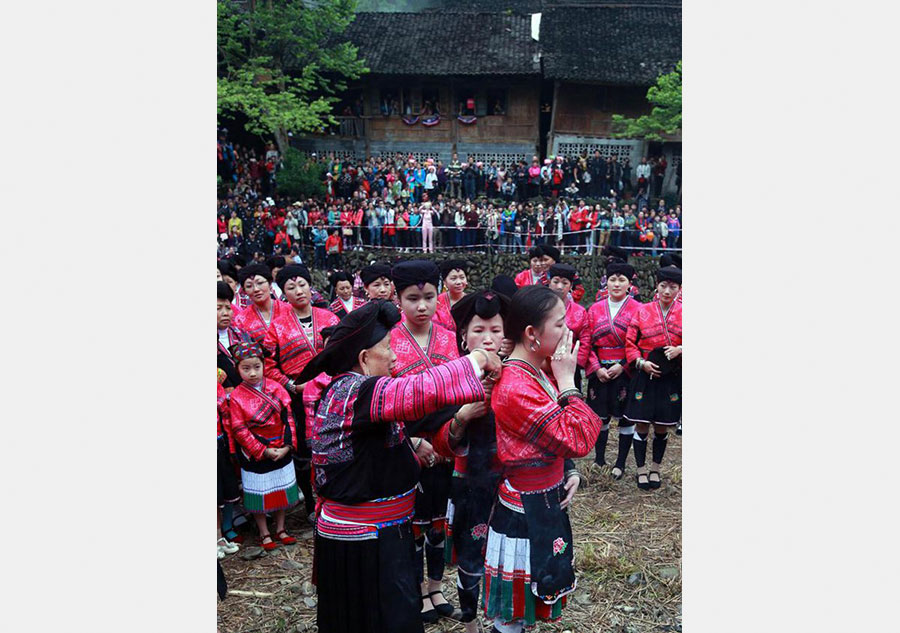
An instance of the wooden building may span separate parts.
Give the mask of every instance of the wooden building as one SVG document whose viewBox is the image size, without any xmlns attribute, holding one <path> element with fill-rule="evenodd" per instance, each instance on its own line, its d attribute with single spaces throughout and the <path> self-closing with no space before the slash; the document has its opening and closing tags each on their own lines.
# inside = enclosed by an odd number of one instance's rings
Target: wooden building
<svg viewBox="0 0 900 633">
<path fill-rule="evenodd" d="M 544 78 L 553 82 L 553 107 L 547 147 L 550 154 L 572 155 L 599 149 L 602 156 L 629 157 L 633 166 L 639 163 L 641 157 L 665 155 L 669 166 L 663 187 L 666 192 L 675 189 L 674 167 L 681 159 L 681 135 L 668 138 L 666 143 L 652 143 L 635 139 L 620 139 L 612 137 L 612 114 L 638 116 L 649 111 L 645 93 L 661 74 L 671 72 L 681 57 L 681 2 L 646 0 L 621 4 L 566 0 L 546 0 L 539 27 Z"/>
<path fill-rule="evenodd" d="M 338 110 L 339 126 L 323 134 L 295 137 L 294 144 L 303 151 L 333 151 L 340 156 L 390 155 L 409 151 L 418 158 L 436 156 L 447 162 L 454 150 L 461 158 L 508 163 L 538 155 L 574 155 L 599 149 L 603 156 L 629 157 L 635 167 L 643 156 L 665 155 L 669 164 L 664 190 L 674 190 L 674 167 L 682 156 L 680 135 L 660 143 L 613 138 L 611 124 L 613 113 L 635 116 L 649 112 L 645 94 L 660 74 L 672 71 L 681 57 L 681 0 L 631 0 L 627 3 L 604 0 L 448 0 L 442 8 L 413 13 L 359 13 L 347 31 L 351 41 L 357 45 L 371 72 L 350 89 Z"/>
<path fill-rule="evenodd" d="M 420 158 L 432 155 L 449 162 L 453 150 L 463 159 L 510 162 L 521 159 L 528 160 L 539 150 L 539 95 L 542 81 L 538 42 L 531 37 L 531 17 L 496 13 L 449 12 L 442 11 L 417 13 L 359 13 L 347 31 L 352 42 L 357 45 L 371 72 L 349 90 L 338 112 L 341 126 L 325 134 L 296 137 L 293 144 L 302 150 L 332 151 L 341 156 L 392 155 L 401 150 Z"/>
</svg>

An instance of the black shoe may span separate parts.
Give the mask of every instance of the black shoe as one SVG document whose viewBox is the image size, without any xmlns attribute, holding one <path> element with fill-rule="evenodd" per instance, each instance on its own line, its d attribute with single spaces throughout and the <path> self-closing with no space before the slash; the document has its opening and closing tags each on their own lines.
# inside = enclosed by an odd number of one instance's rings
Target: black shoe
<svg viewBox="0 0 900 633">
<path fill-rule="evenodd" d="M 650 471 L 648 476 L 649 486 L 652 489 L 656 489 L 660 488 L 661 484 L 660 473 L 657 471 Z M 650 479 L 649 476 L 653 475 L 657 475 L 658 479 L 654 480 Z"/>
<path fill-rule="evenodd" d="M 616 480 L 621 480 L 623 477 L 624 473 L 624 469 L 617 466 L 614 466 L 610 473 L 613 479 Z M 619 471 L 618 475 L 616 474 L 615 470 Z"/>
<path fill-rule="evenodd" d="M 453 606 L 447 602 L 445 597 L 445 603 L 440 605 L 434 605 L 434 609 L 438 616 L 444 617 L 448 617 L 453 614 L 454 610 Z M 437 590 L 428 594 L 429 600 L 433 595 L 439 594 L 443 595 L 441 590 Z"/>
<path fill-rule="evenodd" d="M 436 609 L 433 608 L 420 614 L 423 622 L 427 624 L 433 624 L 439 621 L 440 617 Z M 420 596 L 423 602 L 430 597 L 431 596 Z"/>
<path fill-rule="evenodd" d="M 681 436 L 682 434 L 682 424 L 679 422 L 676 428 L 676 435 Z"/>
<path fill-rule="evenodd" d="M 649 482 L 648 474 L 644 473 L 636 474 L 637 487 L 642 490 L 650 490 L 651 486 Z M 643 477 L 648 479 L 647 483 L 641 483 L 640 478 Z"/>
</svg>

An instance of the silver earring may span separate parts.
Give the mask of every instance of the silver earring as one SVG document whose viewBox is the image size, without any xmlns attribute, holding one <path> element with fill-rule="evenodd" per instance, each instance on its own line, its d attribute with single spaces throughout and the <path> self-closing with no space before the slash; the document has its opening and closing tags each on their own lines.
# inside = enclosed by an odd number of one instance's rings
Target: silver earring
<svg viewBox="0 0 900 633">
<path fill-rule="evenodd" d="M 464 339 L 461 343 L 461 347 L 464 351 L 468 351 L 467 343 Z"/>
<path fill-rule="evenodd" d="M 541 343 L 539 339 L 535 339 L 536 345 L 537 343 L 537 348 L 540 349 L 541 345 Z"/>
</svg>

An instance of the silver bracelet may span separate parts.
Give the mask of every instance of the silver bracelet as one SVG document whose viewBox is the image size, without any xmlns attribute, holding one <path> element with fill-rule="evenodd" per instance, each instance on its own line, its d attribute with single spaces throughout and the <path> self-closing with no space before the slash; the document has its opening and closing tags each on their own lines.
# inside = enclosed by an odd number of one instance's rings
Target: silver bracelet
<svg viewBox="0 0 900 633">
<path fill-rule="evenodd" d="M 417 451 L 420 446 L 422 442 L 422 438 L 415 438 L 416 440 L 416 442 L 413 447 L 415 452 L 416 451 Z"/>
<path fill-rule="evenodd" d="M 558 403 L 565 400 L 569 399 L 571 397 L 576 396 L 581 397 L 581 392 L 576 388 L 571 388 L 573 389 L 568 389 L 560 393 L 557 399 Z"/>
</svg>

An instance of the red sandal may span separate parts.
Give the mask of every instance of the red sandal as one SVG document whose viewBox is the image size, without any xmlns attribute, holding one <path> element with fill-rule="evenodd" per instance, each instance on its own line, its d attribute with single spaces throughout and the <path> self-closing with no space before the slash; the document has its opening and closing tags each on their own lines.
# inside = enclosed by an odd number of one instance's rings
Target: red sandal
<svg viewBox="0 0 900 633">
<path fill-rule="evenodd" d="M 282 530 L 276 533 L 276 538 L 284 545 L 291 545 L 296 543 L 297 539 L 289 535 L 286 530 Z"/>
<path fill-rule="evenodd" d="M 271 551 L 279 547 L 279 543 L 274 540 L 270 534 L 260 536 L 261 547 L 266 551 Z M 267 539 L 271 541 L 267 544 L 263 542 Z"/>
</svg>

